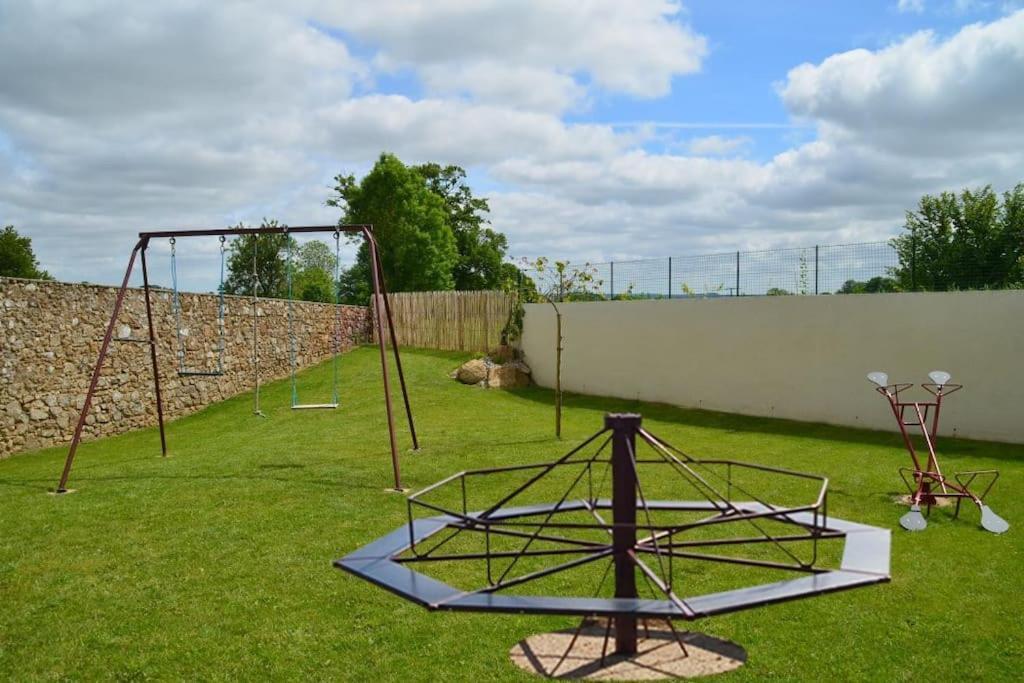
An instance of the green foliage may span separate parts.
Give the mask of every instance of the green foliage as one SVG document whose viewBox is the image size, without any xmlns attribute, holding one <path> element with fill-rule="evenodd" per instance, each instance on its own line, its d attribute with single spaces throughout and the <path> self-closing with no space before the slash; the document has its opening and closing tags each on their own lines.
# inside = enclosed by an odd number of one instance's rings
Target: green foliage
<svg viewBox="0 0 1024 683">
<path fill-rule="evenodd" d="M 448 222 L 456 241 L 458 257 L 453 269 L 454 288 L 458 290 L 480 290 L 501 288 L 504 266 L 503 260 L 508 248 L 506 236 L 488 227 L 485 215 L 490 212 L 487 199 L 473 197 L 471 190 L 465 182 L 466 174 L 461 167 L 453 165 L 443 166 L 433 162 L 413 167 L 424 179 L 429 189 L 443 199 Z"/>
<path fill-rule="evenodd" d="M 847 280 L 843 285 L 836 293 L 841 294 L 876 293 L 896 292 L 901 291 L 900 285 L 898 281 L 892 278 L 881 276 L 877 276 L 865 281 Z"/>
<path fill-rule="evenodd" d="M 319 269 L 312 269 L 308 270 L 302 270 L 293 275 L 293 298 L 314 302 L 333 303 L 335 299 L 335 287 L 331 275 Z"/>
<path fill-rule="evenodd" d="M 703 293 L 698 292 L 691 287 L 685 281 L 681 283 L 680 288 L 683 294 L 684 298 L 694 297 L 695 298 L 708 298 L 720 296 L 725 287 L 724 282 L 720 282 L 713 287 L 706 282 Z M 654 297 L 645 297 L 648 298 L 663 298 L 659 296 Z"/>
<path fill-rule="evenodd" d="M 290 237 L 285 234 L 248 235 L 239 236 L 230 243 L 227 261 L 227 273 L 224 284 L 225 294 L 252 296 L 254 281 L 254 254 L 256 259 L 256 272 L 259 284 L 259 296 L 269 298 L 285 298 L 287 294 L 287 272 L 286 255 Z M 276 220 L 264 219 L 260 227 L 281 227 Z M 245 227 L 239 223 L 238 228 Z"/>
<path fill-rule="evenodd" d="M 327 205 L 344 209 L 343 223 L 372 223 L 380 249 L 385 281 L 390 291 L 451 290 L 455 284 L 453 272 L 459 257 L 455 237 L 448 219 L 449 207 L 441 196 L 430 189 L 422 175 L 414 168 L 407 167 L 394 155 L 383 153 L 370 172 L 358 183 L 353 175 L 336 175 L 335 195 L 327 200 Z M 369 248 L 364 242 L 359 248 L 356 263 L 342 278 L 342 293 L 348 302 L 366 304 L 372 290 Z"/>
<path fill-rule="evenodd" d="M 793 293 L 785 289 L 777 287 L 771 287 L 767 289 L 766 294 L 768 296 L 788 296 L 793 294 Z"/>
<path fill-rule="evenodd" d="M 597 268 L 588 262 L 576 267 L 569 261 L 550 261 L 546 256 L 531 260 L 523 258 L 521 262 L 523 270 L 530 273 L 539 299 L 552 303 L 564 301 L 589 301 L 603 299 L 599 289 L 604 281 L 597 279 Z"/>
<path fill-rule="evenodd" d="M 7 225 L 0 234 L 0 276 L 34 279 L 53 280 L 48 272 L 39 268 L 39 263 L 31 247 L 31 238 L 20 236 L 13 225 Z"/>
<path fill-rule="evenodd" d="M 300 300 L 331 303 L 335 301 L 336 287 L 334 283 L 334 276 L 337 258 L 333 249 L 322 241 L 314 240 L 295 247 L 293 269 L 293 296 Z"/>
<path fill-rule="evenodd" d="M 903 290 L 937 290 L 1005 288 L 1024 283 L 1024 183 L 1020 183 L 1011 191 L 1005 192 L 1000 199 L 990 186 L 975 190 L 965 189 L 958 195 L 952 192 L 944 192 L 938 196 L 925 195 L 920 201 L 916 211 L 907 212 L 905 228 L 908 232 L 893 239 L 892 243 L 899 256 L 900 264 L 893 273 Z"/>
<path fill-rule="evenodd" d="M 539 301 L 536 283 L 513 263 L 502 263 L 500 284 L 501 290 L 513 294 L 513 302 L 508 319 L 502 331 L 502 344 L 519 339 L 522 334 L 525 311 L 524 304 Z"/>
</svg>

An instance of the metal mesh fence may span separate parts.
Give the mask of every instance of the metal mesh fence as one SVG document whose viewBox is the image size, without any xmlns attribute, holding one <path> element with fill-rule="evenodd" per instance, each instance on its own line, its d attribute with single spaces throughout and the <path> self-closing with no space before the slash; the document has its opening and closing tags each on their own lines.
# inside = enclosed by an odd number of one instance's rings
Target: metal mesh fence
<svg viewBox="0 0 1024 683">
<path fill-rule="evenodd" d="M 903 273 L 898 253 L 889 241 L 840 245 L 819 245 L 810 247 L 738 252 L 590 264 L 594 274 L 594 296 L 571 298 L 626 299 L 646 299 L 729 296 L 802 295 L 877 292 L 923 289 L 910 282 L 912 275 L 905 266 Z"/>
</svg>

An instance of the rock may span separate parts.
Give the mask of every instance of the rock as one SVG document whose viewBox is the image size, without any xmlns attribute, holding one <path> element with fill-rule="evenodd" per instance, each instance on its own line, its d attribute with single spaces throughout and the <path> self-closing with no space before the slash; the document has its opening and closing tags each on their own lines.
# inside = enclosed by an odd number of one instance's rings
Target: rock
<svg viewBox="0 0 1024 683">
<path fill-rule="evenodd" d="M 458 368 L 456 372 L 456 379 L 462 383 L 471 385 L 486 381 L 488 374 L 488 366 L 485 360 L 481 359 L 475 359 L 467 362 Z"/>
<path fill-rule="evenodd" d="M 49 417 L 49 411 L 41 408 L 32 407 L 29 413 L 30 418 L 34 421 L 38 421 L 43 420 Z"/>
<path fill-rule="evenodd" d="M 515 350 L 512 346 L 505 344 L 507 345 L 500 345 L 493 350 L 489 355 L 489 358 L 496 363 L 501 364 L 507 363 L 515 359 Z"/>
<path fill-rule="evenodd" d="M 531 382 L 531 376 L 528 367 L 521 363 L 512 362 L 492 367 L 490 373 L 488 380 L 488 386 L 492 388 L 500 388 L 504 389 L 524 387 L 529 386 Z"/>
</svg>

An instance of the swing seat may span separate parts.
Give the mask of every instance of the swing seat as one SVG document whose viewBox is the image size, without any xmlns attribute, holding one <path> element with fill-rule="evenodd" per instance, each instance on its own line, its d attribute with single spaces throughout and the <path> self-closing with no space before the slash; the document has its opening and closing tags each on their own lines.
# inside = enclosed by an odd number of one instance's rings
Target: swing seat
<svg viewBox="0 0 1024 683">
<path fill-rule="evenodd" d="M 339 404 L 337 403 L 324 403 L 322 404 L 299 404 L 293 405 L 290 407 L 294 410 L 309 409 L 336 409 Z"/>
<path fill-rule="evenodd" d="M 179 377 L 212 377 L 225 375 L 223 371 L 182 370 L 177 373 Z"/>
</svg>

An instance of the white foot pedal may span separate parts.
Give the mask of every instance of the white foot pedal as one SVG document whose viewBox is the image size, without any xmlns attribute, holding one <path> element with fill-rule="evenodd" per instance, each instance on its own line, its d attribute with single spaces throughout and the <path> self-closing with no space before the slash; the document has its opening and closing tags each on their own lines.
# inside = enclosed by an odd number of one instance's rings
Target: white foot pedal
<svg viewBox="0 0 1024 683">
<path fill-rule="evenodd" d="M 909 512 L 902 516 L 899 521 L 901 526 L 908 531 L 921 531 L 925 529 L 927 525 L 925 517 L 921 514 L 919 505 L 912 505 Z"/>
<path fill-rule="evenodd" d="M 1009 528 L 1009 523 L 995 513 L 986 505 L 981 505 L 981 525 L 984 529 L 993 533 L 1000 534 L 1006 532 Z"/>
</svg>

